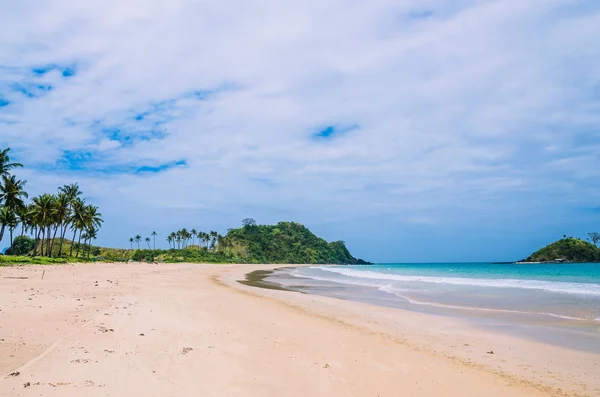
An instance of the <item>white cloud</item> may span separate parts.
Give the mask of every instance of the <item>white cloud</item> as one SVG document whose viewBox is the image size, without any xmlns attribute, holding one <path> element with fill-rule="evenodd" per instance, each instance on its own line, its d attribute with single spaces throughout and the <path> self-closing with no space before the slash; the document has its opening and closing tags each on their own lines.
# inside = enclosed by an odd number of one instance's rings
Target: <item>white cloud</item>
<svg viewBox="0 0 600 397">
<path fill-rule="evenodd" d="M 596 2 L 491 0 L 346 2 L 201 1 L 116 0 L 97 3 L 73 1 L 49 2 L 29 1 L 8 3 L 0 21 L 0 95 L 12 103 L 0 109 L 0 146 L 11 145 L 34 170 L 26 171 L 31 186 L 50 179 L 79 178 L 102 204 L 105 215 L 124 213 L 130 225 L 100 236 L 109 244 L 126 244 L 126 237 L 148 216 L 138 211 L 165 211 L 164 229 L 186 220 L 194 210 L 215 227 L 254 212 L 267 218 L 296 218 L 314 225 L 337 221 L 346 235 L 328 237 L 360 240 L 361 230 L 354 221 L 359 210 L 364 219 L 390 216 L 400 225 L 422 220 L 438 225 L 471 224 L 476 217 L 496 213 L 499 220 L 520 212 L 529 219 L 539 214 L 527 205 L 537 195 L 550 197 L 537 209 L 541 212 L 568 205 L 574 210 L 599 198 L 593 187 L 598 181 L 597 135 L 600 118 L 600 56 L 595 44 L 600 36 L 600 7 Z M 92 151 L 87 172 L 65 170 L 64 151 Z M 53 86 L 51 92 L 29 99 L 11 89 L 13 82 L 39 82 Z M 359 125 L 358 129 L 326 141 L 315 141 L 310 134 L 329 125 Z M 50 64 L 76 65 L 76 75 L 66 79 L 56 72 L 33 78 L 31 67 Z M 140 166 L 157 166 L 183 160 L 189 165 L 154 175 L 134 174 Z M 213 91 L 202 100 L 190 94 L 198 90 Z"/>
</svg>

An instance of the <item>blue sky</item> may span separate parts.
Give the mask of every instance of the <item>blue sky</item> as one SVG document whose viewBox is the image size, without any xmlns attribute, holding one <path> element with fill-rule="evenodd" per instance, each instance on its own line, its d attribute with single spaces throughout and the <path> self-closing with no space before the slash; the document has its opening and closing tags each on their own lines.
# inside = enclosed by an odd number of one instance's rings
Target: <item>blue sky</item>
<svg viewBox="0 0 600 397">
<path fill-rule="evenodd" d="M 106 221 L 99 235 L 98 244 L 127 247 L 129 236 L 157 231 L 161 237 L 181 227 L 224 232 L 249 216 L 264 224 L 290 219 L 303 223 L 328 240 L 344 240 L 355 255 L 374 261 L 463 261 L 520 259 L 564 234 L 581 236 L 590 231 L 600 231 L 600 68 L 600 5 L 597 1 L 443 0 L 306 1 L 297 3 L 251 0 L 200 2 L 159 0 L 88 2 L 27 0 L 7 3 L 0 18 L 0 147 L 11 146 L 15 158 L 28 166 L 17 174 L 28 181 L 30 194 L 53 191 L 61 184 L 78 181 L 90 200 L 99 205 Z"/>
</svg>

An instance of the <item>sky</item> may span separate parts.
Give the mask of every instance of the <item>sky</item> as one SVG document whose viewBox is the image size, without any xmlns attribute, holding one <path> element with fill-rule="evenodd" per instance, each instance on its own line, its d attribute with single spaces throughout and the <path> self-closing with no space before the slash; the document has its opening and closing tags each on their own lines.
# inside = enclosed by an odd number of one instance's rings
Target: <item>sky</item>
<svg viewBox="0 0 600 397">
<path fill-rule="evenodd" d="M 132 0 L 78 1 L 0 0 L 0 148 L 10 147 L 13 158 L 26 166 L 15 173 L 27 181 L 30 195 L 56 191 L 58 186 L 78 181 L 88 200 L 99 207 L 105 221 L 96 244 L 128 248 L 130 236 L 158 233 L 157 245 L 167 246 L 164 236 L 180 228 L 225 232 L 250 216 L 262 224 L 296 220 L 328 240 L 344 240 L 354 255 L 376 262 L 484 261 L 518 260 L 564 235 L 581 236 L 600 229 L 600 4 L 597 0 L 369 0 L 307 0 L 300 2 L 249 0 L 190 1 Z"/>
</svg>

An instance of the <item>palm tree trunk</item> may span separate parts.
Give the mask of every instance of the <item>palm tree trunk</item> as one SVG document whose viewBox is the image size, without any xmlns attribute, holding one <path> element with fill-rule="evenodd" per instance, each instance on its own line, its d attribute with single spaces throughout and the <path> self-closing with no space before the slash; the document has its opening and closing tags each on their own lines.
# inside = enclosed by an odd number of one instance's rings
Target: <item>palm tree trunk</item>
<svg viewBox="0 0 600 397">
<path fill-rule="evenodd" d="M 40 229 L 39 234 L 41 235 L 40 242 L 40 255 L 43 256 L 44 256 L 44 246 L 45 228 L 42 226 L 40 226 Z"/>
<path fill-rule="evenodd" d="M 5 229 L 5 225 L 1 225 L 3 226 L 0 229 L 0 241 L 2 240 L 4 233 Z"/>
<path fill-rule="evenodd" d="M 10 234 L 10 247 L 14 246 L 13 245 L 13 228 L 9 228 Z"/>
<path fill-rule="evenodd" d="M 80 249 L 81 240 L 82 234 L 82 230 L 80 230 L 78 241 L 77 251 L 76 254 L 76 258 L 78 258 Z"/>
<path fill-rule="evenodd" d="M 51 241 L 50 237 L 51 233 L 51 226 L 48 226 L 46 229 L 46 233 L 47 237 L 46 242 L 46 256 L 50 257 L 51 253 L 50 248 L 51 250 Z"/>
<path fill-rule="evenodd" d="M 33 229 L 34 243 L 33 256 L 35 257 L 37 252 L 38 236 L 38 228 L 34 226 Z"/>
<path fill-rule="evenodd" d="M 59 258 L 62 254 L 62 249 L 65 233 L 66 235 L 66 225 L 63 223 L 62 222 L 60 226 L 61 228 L 60 238 L 59 245 L 59 251 L 58 256 Z"/>
<path fill-rule="evenodd" d="M 59 225 L 56 225 L 53 236 L 51 241 L 50 250 L 50 255 L 52 258 L 52 253 L 55 240 L 57 232 L 58 232 Z"/>
<path fill-rule="evenodd" d="M 72 243 L 70 249 L 69 257 L 72 257 L 72 255 L 74 244 L 75 239 L 77 231 L 76 227 L 74 230 L 73 238 L 72 239 Z"/>
</svg>

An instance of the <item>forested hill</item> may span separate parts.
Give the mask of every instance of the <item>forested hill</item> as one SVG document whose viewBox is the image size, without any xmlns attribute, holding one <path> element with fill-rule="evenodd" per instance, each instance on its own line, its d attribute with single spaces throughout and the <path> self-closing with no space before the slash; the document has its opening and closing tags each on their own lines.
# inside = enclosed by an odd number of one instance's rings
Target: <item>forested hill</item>
<svg viewBox="0 0 600 397">
<path fill-rule="evenodd" d="M 250 224 L 238 229 L 230 229 L 227 234 L 219 244 L 219 249 L 239 257 L 246 257 L 250 262 L 259 263 L 283 263 L 298 264 L 302 263 L 321 264 L 365 264 L 369 263 L 352 256 L 342 241 L 330 242 L 316 236 L 303 225 L 293 222 L 281 222 L 276 225 L 258 225 Z"/>
<path fill-rule="evenodd" d="M 554 261 L 577 262 L 600 262 L 600 248 L 593 244 L 577 238 L 568 237 L 557 241 L 537 251 L 525 260 L 527 262 L 550 262 Z"/>
</svg>

